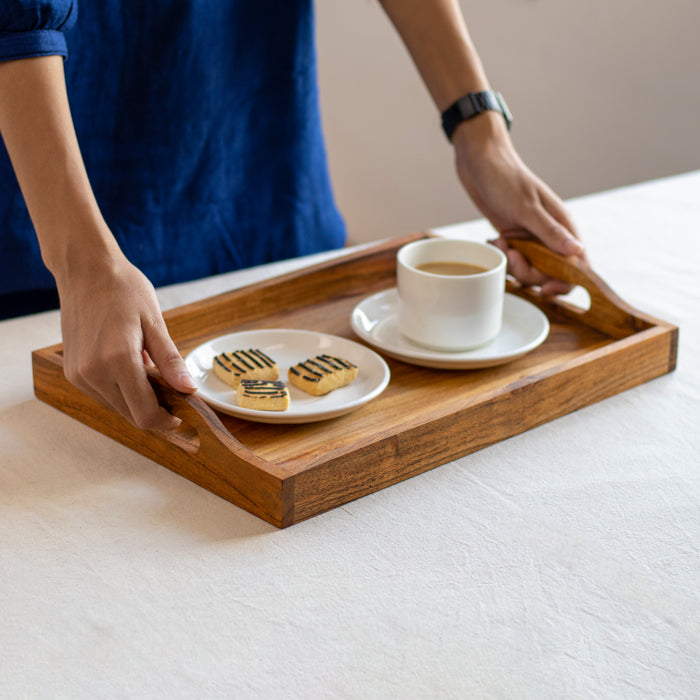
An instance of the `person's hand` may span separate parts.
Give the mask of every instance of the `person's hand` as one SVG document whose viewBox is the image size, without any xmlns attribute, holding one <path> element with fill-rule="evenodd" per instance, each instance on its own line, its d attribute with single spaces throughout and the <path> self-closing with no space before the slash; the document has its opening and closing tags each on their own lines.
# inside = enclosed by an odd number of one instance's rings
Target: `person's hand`
<svg viewBox="0 0 700 700">
<path fill-rule="evenodd" d="M 158 430 L 172 430 L 181 422 L 159 404 L 147 377 L 146 365 L 155 365 L 165 380 L 176 390 L 191 394 L 197 387 L 167 331 L 153 287 L 142 273 L 120 255 L 89 267 L 89 272 L 72 275 L 70 281 L 58 281 L 64 349 L 64 370 L 69 382 L 123 415 L 139 428 Z"/>
<path fill-rule="evenodd" d="M 139 427 L 166 430 L 177 427 L 180 421 L 161 407 L 147 377 L 146 363 L 153 363 L 173 389 L 191 393 L 197 388 L 167 331 L 153 288 L 146 278 L 126 260 L 100 212 L 83 163 L 70 112 L 61 56 L 54 55 L 0 62 L 0 132 L 14 168 L 38 238 L 44 262 L 54 276 L 59 291 L 64 347 L 64 370 L 69 382 L 116 410 Z"/>
<path fill-rule="evenodd" d="M 463 185 L 475 204 L 500 235 L 493 243 L 505 253 L 508 259 L 508 272 L 525 286 L 540 286 L 544 295 L 568 293 L 572 287 L 561 281 L 547 277 L 535 268 L 517 251 L 510 246 L 508 241 L 515 238 L 535 238 L 556 252 L 566 256 L 574 255 L 585 259 L 584 248 L 562 202 L 552 190 L 529 170 L 522 161 L 513 146 L 501 116 L 493 111 L 463 123 L 454 131 L 453 140 L 458 174 Z"/>
</svg>

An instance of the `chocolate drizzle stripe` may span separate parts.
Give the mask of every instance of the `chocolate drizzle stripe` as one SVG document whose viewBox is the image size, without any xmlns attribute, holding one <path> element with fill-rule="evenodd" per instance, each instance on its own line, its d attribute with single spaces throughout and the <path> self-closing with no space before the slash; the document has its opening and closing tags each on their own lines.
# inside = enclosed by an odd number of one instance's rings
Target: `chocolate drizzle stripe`
<svg viewBox="0 0 700 700">
<path fill-rule="evenodd" d="M 234 354 L 235 358 L 244 365 L 247 369 L 255 369 L 255 366 L 248 361 L 252 360 L 246 351 L 235 351 Z"/>
<path fill-rule="evenodd" d="M 264 385 L 266 386 L 243 387 L 243 391 L 266 391 L 270 390 L 275 391 L 285 391 L 286 388 L 284 386 L 278 387 L 279 386 Z"/>
<path fill-rule="evenodd" d="M 214 361 L 222 368 L 227 372 L 232 372 L 231 368 L 228 366 L 223 362 L 221 360 L 218 356 L 215 356 Z"/>
<path fill-rule="evenodd" d="M 242 385 L 247 386 L 265 385 L 272 386 L 283 387 L 284 383 L 280 380 L 260 379 L 243 379 L 241 383 Z"/>
<path fill-rule="evenodd" d="M 260 357 L 260 351 L 255 349 L 249 349 L 246 354 L 255 364 L 258 368 L 264 369 L 266 365 L 269 366 L 264 360 L 264 359 Z"/>
<path fill-rule="evenodd" d="M 307 360 L 308 364 L 312 365 L 319 368 L 322 371 L 330 375 L 336 367 L 331 364 L 332 369 L 329 369 L 318 362 L 316 360 L 320 360 L 322 362 L 326 362 L 320 356 L 315 359 Z M 329 362 L 325 364 L 330 364 Z"/>
<path fill-rule="evenodd" d="M 262 351 L 258 349 L 250 351 L 255 353 L 262 361 L 270 367 L 274 366 L 275 362 L 270 358 Z"/>
<path fill-rule="evenodd" d="M 318 377 L 323 376 L 312 368 L 307 365 L 306 362 L 301 362 L 296 366 L 300 367 L 307 372 L 308 372 L 313 375 L 320 376 Z"/>
<path fill-rule="evenodd" d="M 337 357 L 331 356 L 325 354 L 319 357 L 325 358 L 329 361 L 333 361 L 339 363 L 342 368 L 350 369 L 355 367 L 355 365 L 347 361 Z"/>
<path fill-rule="evenodd" d="M 342 365 L 336 363 L 332 357 L 326 355 L 322 355 L 317 357 L 318 360 L 330 366 L 333 371 L 340 370 L 342 369 Z"/>
<path fill-rule="evenodd" d="M 230 363 L 231 366 L 239 373 L 246 373 L 246 369 L 237 364 L 225 351 L 222 355 L 225 360 Z"/>
</svg>

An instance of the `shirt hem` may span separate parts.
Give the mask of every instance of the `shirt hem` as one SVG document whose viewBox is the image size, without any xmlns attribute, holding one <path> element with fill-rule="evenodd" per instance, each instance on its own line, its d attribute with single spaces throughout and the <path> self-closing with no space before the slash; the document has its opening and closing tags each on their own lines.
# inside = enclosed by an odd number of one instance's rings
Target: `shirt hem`
<svg viewBox="0 0 700 700">
<path fill-rule="evenodd" d="M 51 55 L 60 55 L 65 58 L 68 54 L 66 41 L 62 32 L 55 30 L 36 30 L 28 32 L 16 32 L 0 33 L 0 61 L 6 61 L 18 59 Z"/>
</svg>

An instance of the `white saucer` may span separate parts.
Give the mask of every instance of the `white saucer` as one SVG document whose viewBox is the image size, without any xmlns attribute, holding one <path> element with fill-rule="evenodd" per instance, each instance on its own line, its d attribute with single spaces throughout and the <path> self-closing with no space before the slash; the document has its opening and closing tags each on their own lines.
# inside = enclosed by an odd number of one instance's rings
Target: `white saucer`
<svg viewBox="0 0 700 700">
<path fill-rule="evenodd" d="M 263 329 L 228 334 L 208 341 L 190 352 L 185 359 L 187 367 L 198 384 L 197 394 L 207 403 L 225 413 L 256 422 L 269 423 L 304 423 L 337 417 L 355 410 L 380 394 L 389 383 L 390 371 L 385 361 L 375 352 L 361 344 L 338 336 L 302 330 L 280 329 Z M 236 400 L 236 391 L 217 378 L 212 369 L 212 358 L 220 352 L 251 348 L 260 349 L 277 362 L 281 378 L 290 390 L 290 407 L 285 411 L 263 411 L 238 407 Z M 347 359 L 358 367 L 358 376 L 352 383 L 323 396 L 312 396 L 287 383 L 287 369 L 299 362 L 324 353 Z"/>
<path fill-rule="evenodd" d="M 549 323 L 545 314 L 536 306 L 520 297 L 506 293 L 502 329 L 498 336 L 485 346 L 472 350 L 460 352 L 443 352 L 426 349 L 406 338 L 399 332 L 397 320 L 398 297 L 396 287 L 373 295 L 363 300 L 356 306 L 351 315 L 351 325 L 355 333 L 362 339 L 388 355 L 411 364 L 440 369 L 475 369 L 496 366 L 517 359 L 540 345 L 546 338 L 549 332 Z"/>
</svg>

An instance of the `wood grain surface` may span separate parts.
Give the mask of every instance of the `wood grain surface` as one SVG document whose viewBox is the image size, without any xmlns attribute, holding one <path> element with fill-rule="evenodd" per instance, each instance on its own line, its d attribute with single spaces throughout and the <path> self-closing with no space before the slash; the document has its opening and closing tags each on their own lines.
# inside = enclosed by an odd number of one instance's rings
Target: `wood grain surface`
<svg viewBox="0 0 700 700">
<path fill-rule="evenodd" d="M 596 274 L 580 261 L 563 258 L 538 244 L 519 240 L 516 246 L 544 272 L 587 289 L 592 303 L 586 311 L 509 282 L 508 290 L 527 298 L 545 311 L 552 327 L 546 342 L 529 354 L 503 366 L 478 370 L 438 370 L 415 366 L 387 357 L 392 381 L 379 397 L 351 414 L 316 423 L 288 425 L 254 423 L 213 411 L 197 397 L 179 395 L 155 375 L 150 378 L 162 402 L 185 422 L 179 431 L 170 434 L 141 431 L 67 382 L 64 376 L 61 344 L 33 352 L 34 382 L 37 397 L 276 526 L 285 527 L 529 429 L 675 369 L 678 329 L 639 312 L 622 301 Z M 350 311 L 366 296 L 395 285 L 395 259 L 398 248 L 426 233 L 386 241 L 327 262 L 174 309 L 164 314 L 170 333 L 183 354 L 219 335 L 247 329 L 286 328 L 322 331 L 358 341 L 350 327 Z"/>
</svg>

